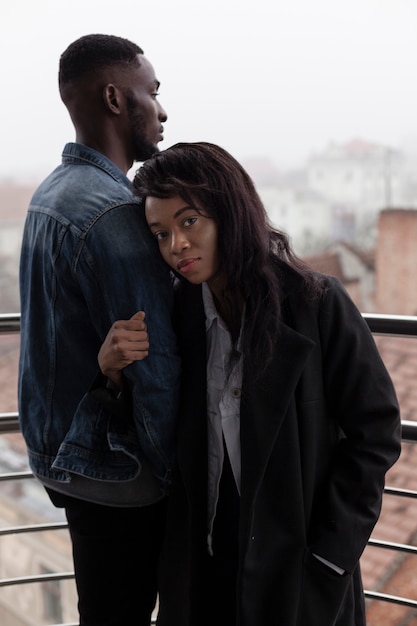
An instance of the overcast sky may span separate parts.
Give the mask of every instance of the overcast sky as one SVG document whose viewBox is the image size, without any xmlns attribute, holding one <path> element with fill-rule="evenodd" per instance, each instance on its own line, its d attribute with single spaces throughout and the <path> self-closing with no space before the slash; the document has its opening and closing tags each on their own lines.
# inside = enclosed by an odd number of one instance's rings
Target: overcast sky
<svg viewBox="0 0 417 626">
<path fill-rule="evenodd" d="M 58 163 L 64 143 L 75 139 L 67 111 L 58 97 L 57 74 L 59 56 L 69 43 L 84 34 L 98 32 L 126 37 L 138 43 L 154 66 L 161 84 L 160 100 L 168 114 L 162 149 L 177 141 L 207 140 L 220 144 L 242 160 L 252 157 L 270 157 L 279 168 L 303 163 L 312 152 L 323 149 L 329 141 L 344 142 L 356 137 L 405 148 L 417 143 L 417 0 L 171 0 L 2 0 L 0 11 L 1 106 L 0 125 L 0 181 L 9 178 L 33 182 L 41 179 Z"/>
</svg>

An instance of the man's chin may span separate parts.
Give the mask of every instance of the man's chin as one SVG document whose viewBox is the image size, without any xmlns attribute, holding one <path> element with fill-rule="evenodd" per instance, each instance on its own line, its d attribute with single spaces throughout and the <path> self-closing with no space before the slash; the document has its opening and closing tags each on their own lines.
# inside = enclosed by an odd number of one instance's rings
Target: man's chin
<svg viewBox="0 0 417 626">
<path fill-rule="evenodd" d="M 146 147 L 142 147 L 140 151 L 137 151 L 136 156 L 135 154 L 134 161 L 137 162 L 143 162 L 152 157 L 152 156 L 160 151 L 158 146 L 156 145 L 151 145 Z"/>
</svg>

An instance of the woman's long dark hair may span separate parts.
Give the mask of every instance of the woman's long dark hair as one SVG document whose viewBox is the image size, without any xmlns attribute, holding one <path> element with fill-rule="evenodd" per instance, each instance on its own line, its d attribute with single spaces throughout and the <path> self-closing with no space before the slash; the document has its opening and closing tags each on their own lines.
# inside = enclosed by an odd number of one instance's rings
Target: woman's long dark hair
<svg viewBox="0 0 417 626">
<path fill-rule="evenodd" d="M 259 371 L 271 358 L 281 309 L 281 291 L 279 277 L 272 261 L 274 257 L 287 263 L 302 275 L 307 290 L 313 298 L 320 293 L 320 285 L 314 274 L 293 252 L 287 235 L 272 226 L 259 196 L 250 177 L 237 160 L 221 147 L 207 142 L 193 143 L 178 143 L 167 149 L 156 154 L 139 168 L 133 180 L 133 192 L 143 198 L 150 196 L 164 198 L 179 196 L 186 202 L 204 209 L 216 222 L 218 229 L 218 251 L 226 281 L 226 292 L 233 298 L 234 294 L 244 294 L 247 302 L 246 321 L 242 339 L 244 355 L 249 358 Z"/>
</svg>

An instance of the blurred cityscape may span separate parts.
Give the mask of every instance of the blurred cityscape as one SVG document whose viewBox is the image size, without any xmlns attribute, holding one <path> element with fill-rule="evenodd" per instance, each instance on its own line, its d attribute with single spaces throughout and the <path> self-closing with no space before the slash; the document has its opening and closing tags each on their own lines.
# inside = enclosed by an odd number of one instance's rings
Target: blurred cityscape
<svg viewBox="0 0 417 626">
<path fill-rule="evenodd" d="M 309 158 L 303 166 L 293 171 L 279 172 L 268 159 L 249 159 L 243 164 L 253 179 L 272 223 L 289 234 L 295 251 L 318 270 L 339 277 L 362 312 L 407 315 L 417 315 L 417 293 L 415 276 L 417 263 L 417 158 L 400 151 L 362 139 L 353 139 L 343 144 L 330 144 Z M 75 586 L 72 580 L 0 588 L 0 625 L 5 626 L 35 626 L 68 622 L 77 619 Z M 19 313 L 18 270 L 22 229 L 28 205 L 35 186 L 0 181 L 0 313 Z M 59 571 L 72 571 L 72 562 L 67 530 L 0 537 L 0 579 Z M 42 489 L 32 480 L 0 483 L 0 528 L 32 522 L 64 520 L 62 512 L 53 508 Z M 402 419 L 417 421 L 417 362 L 416 339 L 376 337 L 379 349 L 395 383 L 402 411 Z M 373 548 L 368 546 L 362 560 L 365 587 L 417 598 L 417 565 L 409 555 L 386 552 L 382 556 Z M 417 537 L 417 501 L 401 502 L 389 496 L 384 499 L 383 511 L 374 534 L 379 539 L 414 544 Z M 0 412 L 17 412 L 17 371 L 19 338 L 17 334 L 0 336 L 0 389 L 2 400 Z M 368 626 L 417 626 L 416 610 L 401 606 L 385 607 L 377 603 L 369 603 Z M 417 489 L 417 464 L 415 460 L 415 444 L 405 444 L 400 460 L 389 473 L 386 484 L 407 489 Z M 27 470 L 25 447 L 20 434 L 0 436 L 0 472 Z"/>
<path fill-rule="evenodd" d="M 417 208 L 417 156 L 363 139 L 353 139 L 343 144 L 330 143 L 319 152 L 310 156 L 302 167 L 289 171 L 278 171 L 270 159 L 247 159 L 243 164 L 253 179 L 273 224 L 289 234 L 294 248 L 298 254 L 312 260 L 319 255 L 340 255 L 336 251 L 342 245 L 347 249 L 355 249 L 368 264 L 374 262 L 379 217 L 382 210 L 391 209 L 413 210 Z M 27 185 L 0 180 L 0 312 L 17 312 L 19 308 L 18 287 L 18 261 L 23 224 L 28 204 L 35 185 Z M 365 302 L 368 311 L 371 303 Z M 323 257 L 319 262 L 322 270 Z M 350 269 L 347 278 L 352 278 Z"/>
</svg>

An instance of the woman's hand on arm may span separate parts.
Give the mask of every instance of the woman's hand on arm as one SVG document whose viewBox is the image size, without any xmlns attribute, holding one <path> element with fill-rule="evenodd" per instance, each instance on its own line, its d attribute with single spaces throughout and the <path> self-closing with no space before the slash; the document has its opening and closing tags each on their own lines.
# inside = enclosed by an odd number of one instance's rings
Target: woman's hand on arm
<svg viewBox="0 0 417 626">
<path fill-rule="evenodd" d="M 98 355 L 98 361 L 101 372 L 117 386 L 121 388 L 121 370 L 128 365 L 135 361 L 144 359 L 148 356 L 149 350 L 149 342 L 146 324 L 144 320 L 145 316 L 144 311 L 139 311 L 128 320 L 117 320 L 110 329 L 102 345 Z"/>
</svg>

